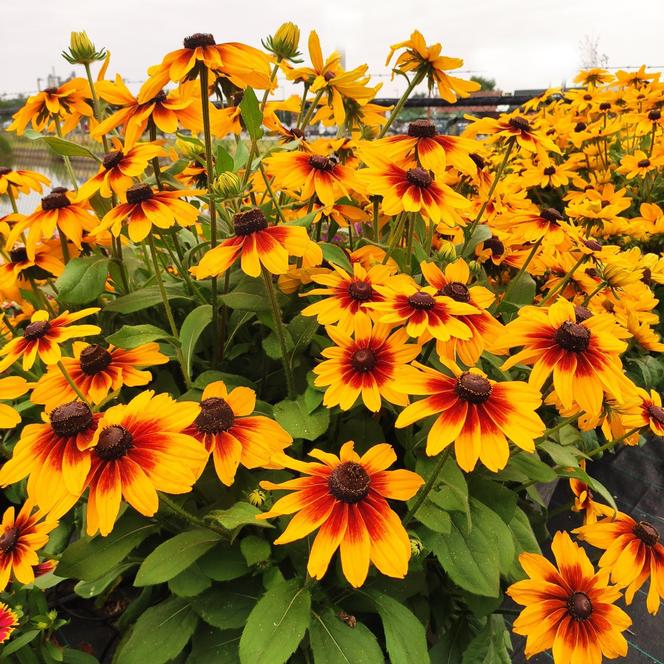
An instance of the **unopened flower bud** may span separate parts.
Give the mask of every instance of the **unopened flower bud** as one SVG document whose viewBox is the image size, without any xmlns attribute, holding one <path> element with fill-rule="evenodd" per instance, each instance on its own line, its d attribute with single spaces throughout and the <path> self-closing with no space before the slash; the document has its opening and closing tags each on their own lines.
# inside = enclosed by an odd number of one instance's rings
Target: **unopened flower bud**
<svg viewBox="0 0 664 664">
<path fill-rule="evenodd" d="M 222 173 L 214 180 L 212 188 L 215 195 L 224 198 L 231 198 L 238 195 L 240 191 L 241 185 L 239 177 L 235 173 L 228 171 Z"/>
<path fill-rule="evenodd" d="M 280 59 L 295 61 L 300 54 L 298 50 L 300 35 L 300 31 L 298 26 L 291 22 L 286 22 L 279 27 L 273 36 L 270 36 L 262 42 L 264 47 L 275 55 Z"/>
<path fill-rule="evenodd" d="M 415 535 L 411 535 L 409 539 L 412 557 L 416 557 L 420 555 L 424 547 L 422 542 Z"/>
<path fill-rule="evenodd" d="M 456 249 L 454 243 L 450 241 L 441 241 L 438 251 L 441 258 L 445 261 L 451 262 L 456 259 Z"/>
<path fill-rule="evenodd" d="M 254 489 L 249 493 L 248 498 L 249 503 L 257 507 L 262 506 L 265 501 L 265 494 L 262 490 L 258 489 Z"/>
<path fill-rule="evenodd" d="M 106 52 L 103 48 L 98 52 L 95 46 L 87 35 L 85 31 L 71 33 L 70 44 L 69 50 L 62 52 L 63 57 L 71 64 L 80 64 L 85 65 L 97 61 L 103 60 L 106 56 Z"/>
</svg>

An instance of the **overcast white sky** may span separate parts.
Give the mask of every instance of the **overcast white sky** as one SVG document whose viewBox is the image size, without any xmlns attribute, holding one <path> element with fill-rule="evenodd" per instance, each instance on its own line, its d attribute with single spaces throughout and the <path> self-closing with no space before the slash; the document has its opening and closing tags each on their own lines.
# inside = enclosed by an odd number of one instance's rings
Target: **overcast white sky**
<svg viewBox="0 0 664 664">
<path fill-rule="evenodd" d="M 70 30 L 86 30 L 98 46 L 108 46 L 112 54 L 109 75 L 119 72 L 129 81 L 142 81 L 148 65 L 159 62 L 166 52 L 181 47 L 182 37 L 194 32 L 212 32 L 218 41 L 242 41 L 259 47 L 261 38 L 269 34 L 284 20 L 295 21 L 302 29 L 304 47 L 309 29 L 317 29 L 326 55 L 335 48 L 345 50 L 347 68 L 366 62 L 376 79 L 385 83 L 381 96 L 395 96 L 401 83 L 391 83 L 384 62 L 390 44 L 406 39 L 414 28 L 420 29 L 428 42 L 443 42 L 444 53 L 465 59 L 464 70 L 494 78 L 502 90 L 555 86 L 571 79 L 581 63 L 579 44 L 586 34 L 598 37 L 600 52 L 607 54 L 609 67 L 664 66 L 662 27 L 664 23 L 664 0 L 348 0 L 243 0 L 231 2 L 218 0 L 1 0 L 0 57 L 0 94 L 35 91 L 38 77 L 44 77 L 54 68 L 59 75 L 67 75 L 73 68 L 58 55 L 68 44 Z"/>
</svg>

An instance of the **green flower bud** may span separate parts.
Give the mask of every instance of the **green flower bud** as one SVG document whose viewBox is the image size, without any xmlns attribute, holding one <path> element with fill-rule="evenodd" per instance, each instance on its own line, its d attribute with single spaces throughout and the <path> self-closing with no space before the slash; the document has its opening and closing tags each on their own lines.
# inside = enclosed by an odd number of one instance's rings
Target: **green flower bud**
<svg viewBox="0 0 664 664">
<path fill-rule="evenodd" d="M 99 52 L 95 46 L 84 31 L 80 32 L 72 32 L 71 34 L 69 50 L 62 52 L 62 56 L 71 64 L 80 64 L 85 65 L 97 61 L 103 60 L 106 56 L 106 50 L 102 48 Z"/>
<path fill-rule="evenodd" d="M 286 22 L 279 27 L 273 36 L 269 36 L 267 39 L 262 41 L 264 47 L 275 55 L 280 59 L 295 61 L 301 55 L 298 50 L 300 35 L 300 31 L 298 26 L 291 22 Z"/>
</svg>

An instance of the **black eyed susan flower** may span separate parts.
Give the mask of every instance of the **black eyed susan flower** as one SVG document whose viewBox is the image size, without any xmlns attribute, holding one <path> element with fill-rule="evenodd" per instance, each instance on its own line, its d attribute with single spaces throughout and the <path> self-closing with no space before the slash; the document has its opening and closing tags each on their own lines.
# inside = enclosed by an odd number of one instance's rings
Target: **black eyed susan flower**
<svg viewBox="0 0 664 664">
<path fill-rule="evenodd" d="M 647 610 L 655 616 L 658 612 L 661 600 L 664 596 L 664 546 L 660 540 L 660 534 L 655 526 L 645 521 L 637 521 L 628 515 L 620 512 L 614 515 L 612 510 L 611 515 L 594 523 L 590 523 L 574 530 L 580 539 L 605 551 L 598 563 L 600 568 L 611 572 L 611 581 L 621 587 L 625 587 L 625 603 L 630 606 L 637 592 L 649 578 L 650 582 L 646 600 Z"/>
<path fill-rule="evenodd" d="M 390 335 L 390 327 L 386 325 L 372 325 L 369 319 L 357 318 L 353 337 L 334 326 L 325 327 L 327 334 L 336 345 L 323 349 L 322 354 L 326 359 L 313 369 L 316 375 L 315 386 L 327 388 L 322 403 L 327 407 L 339 406 L 342 410 L 349 410 L 361 395 L 365 407 L 374 412 L 379 412 L 383 398 L 392 404 L 405 405 L 409 402 L 407 395 L 397 389 L 397 385 L 413 370 L 407 364 L 420 353 L 420 344 L 407 344 L 408 334 L 403 328 Z"/>
<path fill-rule="evenodd" d="M 481 370 L 474 368 L 464 371 L 452 362 L 445 362 L 454 375 L 448 376 L 418 363 L 412 363 L 421 372 L 410 374 L 399 381 L 397 388 L 411 395 L 426 395 L 425 398 L 410 405 L 401 412 L 394 425 L 399 429 L 431 415 L 439 415 L 428 434 L 426 451 L 428 455 L 436 455 L 453 443 L 458 465 L 467 472 L 473 471 L 479 459 L 489 470 L 496 472 L 506 466 L 509 456 L 508 439 L 527 452 L 535 451 L 535 440 L 545 432 L 545 425 L 535 411 L 541 404 L 541 394 L 526 383 L 515 381 L 498 382 L 488 379 Z"/>
<path fill-rule="evenodd" d="M 30 289 L 30 278 L 38 280 L 50 277 L 56 277 L 61 275 L 65 268 L 64 263 L 59 255 L 60 251 L 60 244 L 58 240 L 47 240 L 36 245 L 33 260 L 28 257 L 27 248 L 22 245 L 17 245 L 7 252 L 7 261 L 0 264 L 0 289 L 4 292 L 19 295 L 19 289 Z"/>
<path fill-rule="evenodd" d="M 151 516 L 157 511 L 159 503 L 157 491 L 173 494 L 188 493 L 204 468 L 208 455 L 204 446 L 183 431 L 193 423 L 200 411 L 199 405 L 192 402 L 177 402 L 166 394 L 154 395 L 154 391 L 144 391 L 127 404 L 115 406 L 104 412 L 88 448 L 92 464 L 85 485 L 89 490 L 87 509 L 87 533 L 92 536 L 99 531 L 104 537 L 112 531 L 123 498 L 142 515 Z"/>
<path fill-rule="evenodd" d="M 0 590 L 4 590 L 12 579 L 23 585 L 31 584 L 35 580 L 34 568 L 40 562 L 36 552 L 48 543 L 48 534 L 59 524 L 50 517 L 45 517 L 40 511 L 34 511 L 34 505 L 28 500 L 22 507 L 17 515 L 13 506 L 5 510 L 0 527 Z"/>
<path fill-rule="evenodd" d="M 272 457 L 283 452 L 292 442 L 292 437 L 276 422 L 262 415 L 252 415 L 255 409 L 256 395 L 254 391 L 246 387 L 237 387 L 229 392 L 222 380 L 207 384 L 200 403 L 200 412 L 192 424 L 183 432 L 202 442 L 208 452 L 212 454 L 216 473 L 223 484 L 229 486 L 233 484 L 237 469 L 240 464 L 247 468 L 270 467 Z"/>
<path fill-rule="evenodd" d="M 60 344 L 73 338 L 99 334 L 101 330 L 100 326 L 87 324 L 81 325 L 70 324 L 99 311 L 99 307 L 93 307 L 74 312 L 65 311 L 49 321 L 48 311 L 40 310 L 36 311 L 32 316 L 28 325 L 24 328 L 22 336 L 16 337 L 0 348 L 0 372 L 5 370 L 12 364 L 20 359 L 24 370 L 30 370 L 38 356 L 46 365 L 56 364 L 61 358 Z"/>
<path fill-rule="evenodd" d="M 6 642 L 10 637 L 19 623 L 17 614 L 4 603 L 0 602 L 0 643 Z"/>
<path fill-rule="evenodd" d="M 0 169 L 0 196 L 9 192 L 13 195 L 19 192 L 27 195 L 31 191 L 41 193 L 43 185 L 49 186 L 50 182 L 49 178 L 40 173 L 24 170 L 16 170 L 3 166 Z"/>
<path fill-rule="evenodd" d="M 662 408 L 662 402 L 661 397 L 656 391 L 651 389 L 649 393 L 645 390 L 641 388 L 636 388 L 638 400 L 636 408 L 625 419 L 625 424 L 631 428 L 644 427 L 649 427 L 652 432 L 657 436 L 664 436 L 664 408 Z"/>
<path fill-rule="evenodd" d="M 76 341 L 73 345 L 74 357 L 61 360 L 70 378 L 84 397 L 92 404 L 102 404 L 111 391 L 115 392 L 123 386 L 136 387 L 148 384 L 152 379 L 152 373 L 144 369 L 157 365 L 168 363 L 169 358 L 161 353 L 156 342 L 141 345 L 132 349 L 124 349 L 111 346 L 105 348 L 97 344 L 90 345 Z M 33 403 L 43 404 L 48 410 L 65 402 L 75 400 L 77 396 L 62 372 L 58 367 L 51 366 L 35 385 L 30 398 Z"/>
<path fill-rule="evenodd" d="M 626 656 L 628 645 L 622 633 L 633 623 L 628 615 L 614 604 L 622 595 L 617 587 L 609 585 L 608 570 L 600 570 L 597 574 L 585 551 L 571 540 L 566 532 L 556 532 L 551 546 L 556 562 L 556 567 L 540 554 L 522 553 L 518 560 L 529 578 L 509 586 L 507 593 L 516 603 L 526 606 L 512 625 L 514 632 L 527 637 L 525 653 L 527 658 L 551 648 L 554 664 L 601 664 L 603 656 L 611 659 Z"/>
<path fill-rule="evenodd" d="M 125 191 L 125 200 L 110 210 L 95 229 L 92 235 L 97 235 L 109 229 L 116 238 L 121 234 L 123 223 L 126 223 L 129 238 L 136 243 L 143 241 L 151 231 L 153 226 L 162 229 L 172 228 L 176 223 L 181 226 L 190 226 L 195 223 L 198 217 L 198 211 L 195 207 L 180 199 L 186 196 L 192 195 L 198 192 L 187 190 L 155 191 L 147 184 L 141 183 L 132 186 Z"/>
<path fill-rule="evenodd" d="M 289 256 L 308 257 L 314 265 L 322 262 L 322 253 L 319 247 L 311 241 L 304 227 L 283 225 L 270 226 L 260 209 L 256 208 L 245 212 L 236 213 L 233 218 L 234 236 L 224 240 L 216 247 L 207 251 L 198 265 L 189 270 L 199 280 L 223 274 L 239 257 L 242 271 L 249 276 L 258 277 L 261 273 L 261 264 L 272 274 L 285 274 L 289 268 Z"/>
<path fill-rule="evenodd" d="M 354 450 L 353 440 L 342 445 L 339 456 L 317 449 L 308 454 L 319 461 L 303 462 L 281 455 L 279 461 L 284 467 L 299 471 L 306 476 L 277 484 L 266 481 L 260 482 L 261 488 L 273 490 L 289 490 L 294 492 L 276 501 L 271 510 L 256 517 L 262 519 L 296 513 L 281 536 L 275 540 L 275 544 L 284 544 L 303 538 L 319 528 L 311 548 L 307 569 L 312 578 L 323 579 L 335 550 L 339 547 L 343 573 L 353 587 L 361 587 L 365 582 L 371 561 L 385 576 L 404 578 L 407 572 L 411 551 L 408 535 L 396 513 L 390 507 L 386 499 L 409 500 L 425 482 L 420 476 L 408 470 L 385 470 L 397 460 L 393 448 L 387 444 L 374 445 L 361 458 Z"/>
</svg>

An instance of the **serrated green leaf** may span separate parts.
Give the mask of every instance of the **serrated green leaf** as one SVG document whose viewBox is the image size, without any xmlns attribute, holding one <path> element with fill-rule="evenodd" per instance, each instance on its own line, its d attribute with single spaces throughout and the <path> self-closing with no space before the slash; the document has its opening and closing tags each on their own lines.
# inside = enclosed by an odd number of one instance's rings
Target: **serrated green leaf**
<svg viewBox="0 0 664 664">
<path fill-rule="evenodd" d="M 243 502 L 237 502 L 231 507 L 224 510 L 214 510 L 207 514 L 207 518 L 218 522 L 225 528 L 229 530 L 234 530 L 240 526 L 247 525 L 262 527 L 274 527 L 266 521 L 260 520 L 256 520 L 256 516 L 262 512 L 259 509 L 249 503 Z"/>
<path fill-rule="evenodd" d="M 326 408 L 322 408 L 310 413 L 304 400 L 301 396 L 296 400 L 284 400 L 274 405 L 273 413 L 277 422 L 293 437 L 313 441 L 327 431 L 330 418 L 330 411 Z"/>
<path fill-rule="evenodd" d="M 206 591 L 199 597 L 192 600 L 191 604 L 198 615 L 210 625 L 223 630 L 239 629 L 243 628 L 249 615 L 256 604 L 257 598 L 241 586 L 235 587 L 226 585 L 216 586 Z"/>
<path fill-rule="evenodd" d="M 340 246 L 325 242 L 320 242 L 319 245 L 322 251 L 324 259 L 328 262 L 336 265 L 342 268 L 351 274 L 354 272 L 349 258 L 345 251 Z"/>
<path fill-rule="evenodd" d="M 169 333 L 162 329 L 153 325 L 147 324 L 130 326 L 124 325 L 116 332 L 107 337 L 107 341 L 117 347 L 127 349 L 132 349 L 144 344 L 160 340 L 176 341 Z"/>
<path fill-rule="evenodd" d="M 93 256 L 74 258 L 67 264 L 64 271 L 56 281 L 56 285 L 58 289 L 58 300 L 66 304 L 82 305 L 95 301 L 104 291 L 109 265 L 109 259 L 104 256 Z"/>
</svg>

